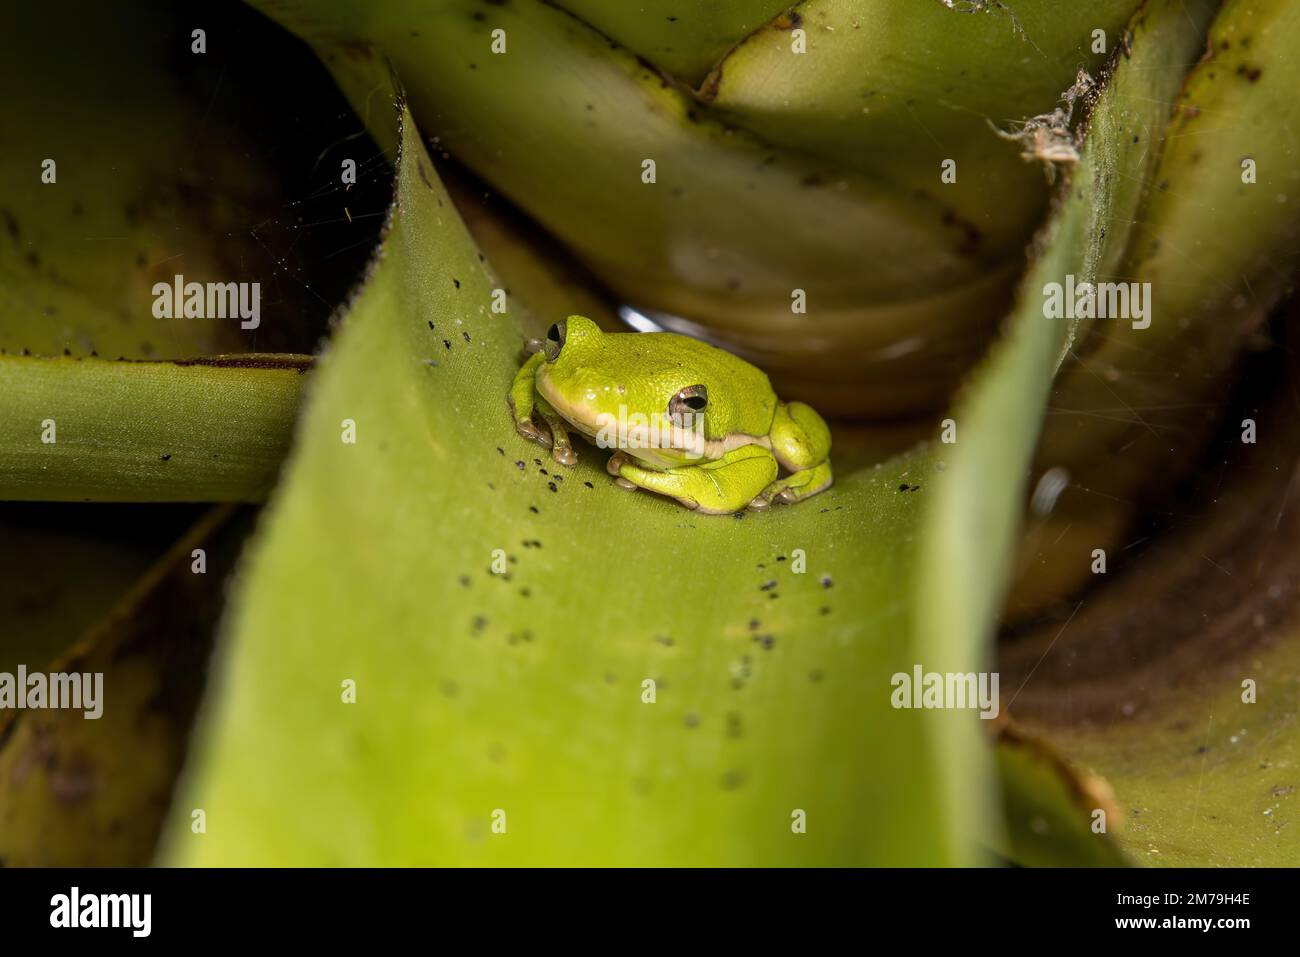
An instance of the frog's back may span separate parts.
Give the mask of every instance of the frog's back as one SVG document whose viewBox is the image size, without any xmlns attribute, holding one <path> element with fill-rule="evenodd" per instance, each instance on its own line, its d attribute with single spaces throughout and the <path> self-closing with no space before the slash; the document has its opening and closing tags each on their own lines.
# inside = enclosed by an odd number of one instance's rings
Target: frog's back
<svg viewBox="0 0 1300 957">
<path fill-rule="evenodd" d="M 722 349 L 684 335 L 664 332 L 629 334 L 638 339 L 646 340 L 639 366 L 653 376 L 663 379 L 675 389 L 695 384 L 705 384 L 709 390 L 709 409 L 705 417 L 707 437 L 712 439 L 735 433 L 765 436 L 771 428 L 777 400 L 767 375 L 754 365 Z"/>
</svg>

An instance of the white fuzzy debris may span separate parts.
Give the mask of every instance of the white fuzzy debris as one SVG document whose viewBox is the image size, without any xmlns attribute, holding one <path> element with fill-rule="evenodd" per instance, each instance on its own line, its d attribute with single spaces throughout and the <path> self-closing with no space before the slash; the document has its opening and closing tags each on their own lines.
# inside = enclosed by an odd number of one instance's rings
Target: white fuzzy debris
<svg viewBox="0 0 1300 957">
<path fill-rule="evenodd" d="M 1075 103 L 1089 94 L 1096 88 L 1096 81 L 1082 68 L 1077 74 L 1075 83 L 1061 95 L 1061 105 L 1049 112 L 1026 119 L 1015 129 L 1005 131 L 994 126 L 995 132 L 1002 138 L 1019 142 L 1022 148 L 1021 157 L 1027 161 L 1043 161 L 1049 182 L 1054 181 L 1056 166 L 1061 165 L 1073 165 L 1079 161 L 1079 138 L 1072 129 Z"/>
</svg>

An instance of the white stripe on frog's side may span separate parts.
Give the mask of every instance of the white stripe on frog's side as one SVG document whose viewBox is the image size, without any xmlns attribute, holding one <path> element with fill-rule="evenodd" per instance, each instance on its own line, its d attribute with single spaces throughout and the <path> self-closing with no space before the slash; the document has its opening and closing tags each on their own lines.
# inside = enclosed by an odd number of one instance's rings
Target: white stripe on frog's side
<svg viewBox="0 0 1300 957">
<path fill-rule="evenodd" d="M 771 438 L 743 433 L 732 433 L 719 439 L 706 439 L 698 430 L 685 428 L 673 422 L 666 413 L 661 413 L 661 420 L 644 424 L 607 413 L 599 413 L 593 420 L 588 410 L 568 402 L 550 387 L 550 383 L 540 376 L 536 380 L 536 387 L 542 396 L 573 428 L 598 447 L 625 451 L 649 467 L 664 470 L 700 462 L 720 459 L 733 450 L 747 445 L 758 445 L 771 451 Z M 636 418 L 649 418 L 643 414 Z"/>
</svg>

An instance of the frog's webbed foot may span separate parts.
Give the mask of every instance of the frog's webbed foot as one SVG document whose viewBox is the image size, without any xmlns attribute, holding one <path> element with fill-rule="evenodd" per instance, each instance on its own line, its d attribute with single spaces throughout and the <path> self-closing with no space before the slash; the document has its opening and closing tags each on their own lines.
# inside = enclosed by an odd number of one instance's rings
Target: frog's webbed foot
<svg viewBox="0 0 1300 957">
<path fill-rule="evenodd" d="M 745 508 L 758 492 L 772 482 L 778 471 L 777 462 L 768 449 L 752 445 L 738 448 L 716 461 L 661 471 L 647 469 L 630 463 L 630 456 L 620 462 L 618 472 L 620 479 L 647 490 L 672 497 L 687 507 L 708 514 L 730 514 Z M 619 453 L 610 460 L 611 471 L 618 456 L 627 453 Z"/>
<path fill-rule="evenodd" d="M 508 402 L 517 432 L 526 439 L 550 449 L 554 459 L 562 465 L 571 466 L 576 465 L 577 457 L 570 443 L 564 421 L 536 391 L 536 369 L 546 359 L 543 352 L 535 352 L 524 364 L 516 375 L 508 396 Z M 529 349 L 536 339 L 529 342 Z"/>
</svg>

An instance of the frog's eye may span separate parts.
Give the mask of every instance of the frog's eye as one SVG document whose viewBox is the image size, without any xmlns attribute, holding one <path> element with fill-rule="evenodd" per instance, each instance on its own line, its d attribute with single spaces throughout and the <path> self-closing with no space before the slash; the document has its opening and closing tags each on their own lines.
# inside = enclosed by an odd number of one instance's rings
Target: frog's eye
<svg viewBox="0 0 1300 957">
<path fill-rule="evenodd" d="M 567 327 L 565 320 L 561 320 L 550 327 L 544 347 L 547 361 L 552 362 L 556 361 L 565 342 Z"/>
<path fill-rule="evenodd" d="M 704 410 L 708 402 L 707 389 L 705 385 L 699 384 L 686 387 L 681 390 L 670 399 L 668 410 L 669 415 L 675 417 Z"/>
</svg>

